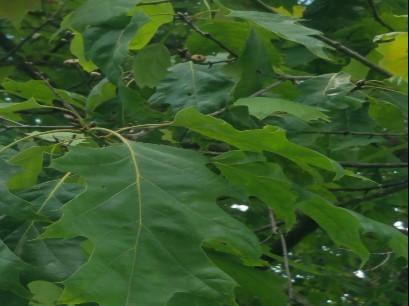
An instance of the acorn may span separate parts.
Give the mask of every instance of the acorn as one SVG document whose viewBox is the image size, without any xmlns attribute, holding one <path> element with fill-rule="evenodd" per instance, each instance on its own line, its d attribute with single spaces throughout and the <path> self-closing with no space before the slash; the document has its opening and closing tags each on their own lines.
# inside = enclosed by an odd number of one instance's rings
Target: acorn
<svg viewBox="0 0 409 306">
<path fill-rule="evenodd" d="M 206 56 L 200 54 L 196 54 L 191 56 L 191 60 L 195 63 L 203 63 L 207 60 Z"/>
</svg>

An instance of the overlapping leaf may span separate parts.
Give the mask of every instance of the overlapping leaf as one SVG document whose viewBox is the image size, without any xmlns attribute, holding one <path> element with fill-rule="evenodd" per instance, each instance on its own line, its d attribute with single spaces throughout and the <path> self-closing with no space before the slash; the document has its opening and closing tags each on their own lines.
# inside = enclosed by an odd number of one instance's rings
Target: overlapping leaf
<svg viewBox="0 0 409 306">
<path fill-rule="evenodd" d="M 119 0 L 115 1 L 109 0 L 87 0 L 76 10 L 69 20 L 67 24 L 71 26 L 80 31 L 83 31 L 89 25 L 97 25 L 105 22 L 113 18 L 124 15 L 137 5 L 141 1 L 137 0 Z"/>
<path fill-rule="evenodd" d="M 299 208 L 306 214 L 319 224 L 327 233 L 335 243 L 349 248 L 363 260 L 364 264 L 369 259 L 370 253 L 362 242 L 360 236 L 360 231 L 362 226 L 359 220 L 347 210 L 335 206 L 325 199 L 315 194 L 313 195 L 307 200 L 299 204 Z"/>
<path fill-rule="evenodd" d="M 109 20 L 104 23 L 87 28 L 82 34 L 84 39 L 85 53 L 86 58 L 91 60 L 106 74 L 109 79 L 115 83 L 117 83 L 122 75 L 122 71 L 120 66 L 126 58 L 128 54 L 128 48 L 130 43 L 142 26 L 149 22 L 149 18 L 144 14 L 138 11 L 133 17 L 123 16 L 116 17 Z"/>
<path fill-rule="evenodd" d="M 274 98 L 269 98 L 256 97 L 252 98 L 241 99 L 236 102 L 235 105 L 243 105 L 248 107 L 250 114 L 262 120 L 271 115 L 277 114 L 280 115 L 291 115 L 308 122 L 312 121 L 319 120 L 329 121 L 329 117 L 324 113 L 326 110 L 322 108 L 314 107 L 300 103 Z"/>
<path fill-rule="evenodd" d="M 0 240 L 0 297 L 3 291 L 10 291 L 20 296 L 27 297 L 30 295 L 27 289 L 22 286 L 20 282 L 20 273 L 30 268 L 30 266 L 24 262 L 12 252 L 2 240 Z"/>
<path fill-rule="evenodd" d="M 85 177 L 88 185 L 87 190 L 63 208 L 63 216 L 61 220 L 49 227 L 44 237 L 69 237 L 82 236 L 89 238 L 95 246 L 90 261 L 64 283 L 66 287 L 61 302 L 68 303 L 98 302 L 102 306 L 125 305 L 146 306 L 147 300 L 151 306 L 163 306 L 176 294 L 188 294 L 192 305 L 208 306 L 203 300 L 211 301 L 212 305 L 235 305 L 233 294 L 235 282 L 213 265 L 200 248 L 204 240 L 219 240 L 229 244 L 246 256 L 257 258 L 259 248 L 253 235 L 239 223 L 224 213 L 214 202 L 217 197 L 229 193 L 229 187 L 206 168 L 207 159 L 193 152 L 162 146 L 133 143 L 103 149 L 73 148 L 70 153 L 56 162 L 53 167 L 61 171 L 70 171 Z M 202 192 L 206 185 L 206 193 Z"/>
<path fill-rule="evenodd" d="M 13 166 L 0 158 L 0 170 L 1 168 L 0 177 L 0 215 L 13 217 L 19 220 L 30 220 L 34 219 L 39 220 L 44 219 L 35 213 L 31 205 L 27 202 L 22 199 L 17 197 L 10 192 L 7 187 L 9 179 L 14 175 L 18 174 L 19 170 L 18 168 Z"/>
<path fill-rule="evenodd" d="M 315 170 L 311 167 L 315 167 L 336 173 L 337 178 L 343 176 L 343 171 L 339 164 L 319 153 L 288 141 L 286 137 L 285 131 L 278 127 L 268 126 L 261 130 L 238 131 L 222 120 L 201 114 L 194 108 L 192 107 L 181 111 L 177 115 L 174 125 L 188 128 L 205 136 L 225 142 L 241 150 L 260 153 L 264 151 L 273 152 L 295 162 L 302 168 L 316 175 Z"/>
<path fill-rule="evenodd" d="M 174 65 L 170 70 L 170 74 L 159 84 L 156 93 L 150 98 L 150 103 L 154 105 L 163 104 L 169 104 L 175 112 L 191 106 L 196 106 L 198 110 L 204 113 L 210 113 L 218 110 L 227 105 L 228 95 L 234 84 L 232 80 L 220 72 L 220 68 L 215 66 L 210 68 L 206 66 L 197 65 L 191 62 Z"/>
<path fill-rule="evenodd" d="M 322 34 L 319 31 L 305 27 L 296 22 L 300 21 L 292 17 L 274 14 L 246 11 L 235 11 L 230 14 L 230 16 L 245 19 L 257 24 L 267 30 L 272 32 L 285 39 L 290 40 L 303 45 L 316 55 L 325 59 L 329 59 L 328 55 L 325 53 L 325 49 L 329 48 L 328 46 L 313 36 Z"/>
<path fill-rule="evenodd" d="M 315 106 L 330 110 L 337 109 L 343 109 L 349 106 L 345 100 L 347 96 L 356 86 L 351 81 L 351 77 L 347 74 L 342 72 L 337 74 L 333 74 L 323 75 L 304 82 L 298 87 L 302 94 L 300 98 L 300 102 L 307 104 L 311 106 Z"/>
<path fill-rule="evenodd" d="M 133 70 L 135 81 L 140 87 L 149 87 L 154 88 L 160 81 L 163 78 L 168 74 L 168 69 L 171 65 L 171 57 L 168 49 L 162 44 L 151 44 L 140 51 L 137 55 L 134 60 L 133 66 Z"/>
</svg>

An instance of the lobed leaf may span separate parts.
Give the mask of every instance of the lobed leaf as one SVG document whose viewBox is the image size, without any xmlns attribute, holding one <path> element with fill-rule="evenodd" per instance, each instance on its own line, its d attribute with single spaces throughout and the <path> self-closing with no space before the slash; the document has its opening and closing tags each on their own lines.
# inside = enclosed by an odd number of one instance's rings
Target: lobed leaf
<svg viewBox="0 0 409 306">
<path fill-rule="evenodd" d="M 191 106 L 196 106 L 198 110 L 204 113 L 210 113 L 218 110 L 227 105 L 228 95 L 234 84 L 233 81 L 223 74 L 217 66 L 210 67 L 198 65 L 191 62 L 174 65 L 170 70 L 170 74 L 163 80 L 159 84 L 156 93 L 151 97 L 150 102 L 153 105 L 158 105 L 165 104 L 170 105 L 175 112 Z"/>
<path fill-rule="evenodd" d="M 319 153 L 291 142 L 287 140 L 285 131 L 279 127 L 267 126 L 261 130 L 255 130 L 239 131 L 234 128 L 223 120 L 204 115 L 198 112 L 195 108 L 192 107 L 179 112 L 175 119 L 174 125 L 184 127 L 211 138 L 225 142 L 239 149 L 244 151 L 262 153 L 263 151 L 272 152 L 284 157 L 292 161 L 305 170 L 316 176 L 317 174 L 313 168 L 314 167 L 336 173 L 336 177 L 342 177 L 344 173 L 343 169 L 338 163 Z"/>
<path fill-rule="evenodd" d="M 219 196 L 229 194 L 230 187 L 206 168 L 207 159 L 196 153 L 164 146 L 127 142 L 126 145 L 115 146 L 103 149 L 74 148 L 65 156 L 55 162 L 54 167 L 61 171 L 68 171 L 84 176 L 87 181 L 87 190 L 64 207 L 62 219 L 48 228 L 43 238 L 69 238 L 79 236 L 87 237 L 96 245 L 89 262 L 64 283 L 66 287 L 60 303 L 98 302 L 101 306 L 128 305 L 145 306 L 147 301 L 152 305 L 164 306 L 176 294 L 190 294 L 192 306 L 203 299 L 212 301 L 212 305 L 235 305 L 233 291 L 235 282 L 211 263 L 201 248 L 201 244 L 206 240 L 222 241 L 233 246 L 244 256 L 259 258 L 259 248 L 256 237 L 240 223 L 231 218 L 215 205 L 215 199 Z M 206 185 L 206 193 L 202 192 Z"/>
<path fill-rule="evenodd" d="M 241 106 L 239 105 L 248 106 L 250 114 L 261 120 L 266 118 L 271 115 L 284 115 L 291 115 L 296 117 L 307 122 L 319 120 L 329 121 L 329 117 L 325 114 L 326 110 L 322 108 L 309 106 L 303 104 L 281 99 L 273 98 L 253 97 L 255 98 L 247 98 L 238 100 L 234 105 Z"/>
<path fill-rule="evenodd" d="M 329 59 L 328 55 L 325 53 L 325 49 L 331 49 L 326 44 L 314 37 L 321 34 L 319 31 L 306 27 L 298 23 L 300 20 L 294 18 L 289 16 L 285 16 L 277 14 L 266 13 L 247 11 L 233 11 L 229 16 L 248 20 L 277 35 L 283 38 L 303 45 L 317 56 L 325 59 Z"/>
</svg>

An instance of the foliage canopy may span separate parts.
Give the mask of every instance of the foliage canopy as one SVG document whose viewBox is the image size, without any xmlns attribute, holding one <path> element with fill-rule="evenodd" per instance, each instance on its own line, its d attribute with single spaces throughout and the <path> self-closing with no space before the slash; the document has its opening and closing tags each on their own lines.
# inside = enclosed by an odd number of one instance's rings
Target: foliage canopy
<svg viewBox="0 0 409 306">
<path fill-rule="evenodd" d="M 189 306 L 374 305 L 407 305 L 407 151 L 408 89 L 407 2 L 402 0 L 304 0 L 202 0 L 198 1 L 116 0 L 38 0 L 0 1 L 0 305 L 14 306 L 93 305 L 110 306 Z"/>
</svg>

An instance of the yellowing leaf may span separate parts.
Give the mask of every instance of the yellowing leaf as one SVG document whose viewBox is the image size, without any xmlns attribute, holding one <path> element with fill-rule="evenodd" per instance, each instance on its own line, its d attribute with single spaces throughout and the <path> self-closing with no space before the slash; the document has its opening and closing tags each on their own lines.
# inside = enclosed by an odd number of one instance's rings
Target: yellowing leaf
<svg viewBox="0 0 409 306">
<path fill-rule="evenodd" d="M 397 75 L 402 77 L 406 80 L 408 80 L 408 33 L 393 33 L 394 40 L 391 42 L 382 42 L 378 48 L 377 51 L 385 57 L 378 63 L 384 68 Z M 390 37 L 391 35 L 387 36 Z"/>
<path fill-rule="evenodd" d="M 11 1 L 1 0 L 0 3 L 0 19 L 7 19 L 11 21 L 15 27 L 19 27 L 21 22 L 26 15 L 30 11 L 36 11 L 41 9 L 41 5 L 42 1 L 40 0 L 15 0 Z"/>
<path fill-rule="evenodd" d="M 90 72 L 91 72 L 97 69 L 98 67 L 90 61 L 86 59 L 85 55 L 84 46 L 84 42 L 82 34 L 77 32 L 74 37 L 71 43 L 70 49 L 72 54 L 76 56 L 78 58 L 79 62 L 79 63 L 85 71 Z"/>
<path fill-rule="evenodd" d="M 130 50 L 139 50 L 146 46 L 151 40 L 160 26 L 164 24 L 172 22 L 174 13 L 173 6 L 169 3 L 165 3 L 163 4 L 153 5 L 149 5 L 138 7 L 137 11 L 143 13 L 150 18 L 150 21 L 143 26 L 138 32 L 137 36 L 132 40 L 129 46 Z M 151 0 L 149 1 L 143 1 L 146 2 L 153 2 L 156 0 Z"/>
</svg>

